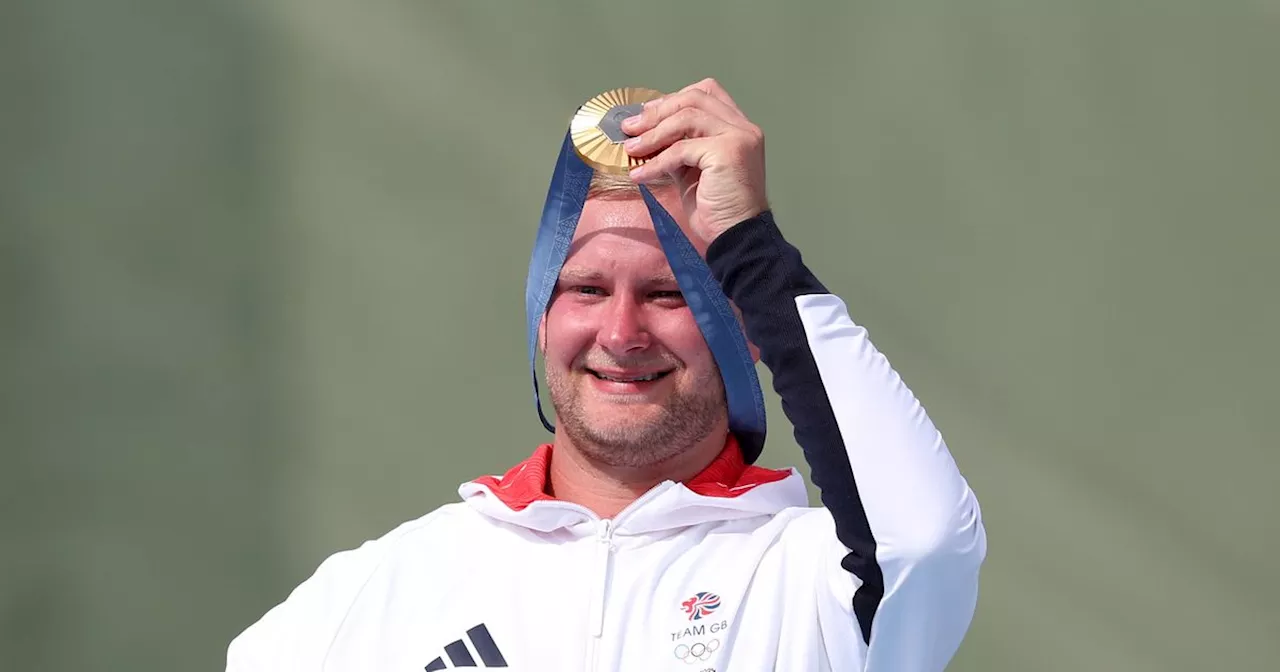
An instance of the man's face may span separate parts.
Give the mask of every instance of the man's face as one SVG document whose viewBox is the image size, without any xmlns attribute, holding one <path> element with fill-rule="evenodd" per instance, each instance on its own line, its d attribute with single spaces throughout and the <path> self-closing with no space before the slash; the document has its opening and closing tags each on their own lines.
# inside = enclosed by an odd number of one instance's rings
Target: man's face
<svg viewBox="0 0 1280 672">
<path fill-rule="evenodd" d="M 562 431 L 588 456 L 614 466 L 643 467 L 663 463 L 712 433 L 727 431 L 727 411 L 720 373 L 691 312 L 686 305 L 654 231 L 645 203 L 638 196 L 630 198 L 589 199 L 583 208 L 571 248 L 543 323 L 547 383 Z M 659 193 L 659 199 L 672 214 L 681 211 L 677 195 Z M 696 247 L 705 252 L 703 241 L 690 238 Z"/>
</svg>

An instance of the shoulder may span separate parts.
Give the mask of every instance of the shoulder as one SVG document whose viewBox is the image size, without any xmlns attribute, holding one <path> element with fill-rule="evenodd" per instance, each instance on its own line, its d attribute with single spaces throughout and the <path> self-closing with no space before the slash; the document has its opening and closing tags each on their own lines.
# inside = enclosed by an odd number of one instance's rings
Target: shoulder
<svg viewBox="0 0 1280 672">
<path fill-rule="evenodd" d="M 472 508 L 462 503 L 452 503 L 436 509 L 418 518 L 403 523 L 378 538 L 367 541 L 355 548 L 337 552 L 325 559 L 311 576 L 294 590 L 289 599 L 313 584 L 323 583 L 354 587 L 362 585 L 381 567 L 419 546 L 437 543 L 445 537 L 462 534 L 477 523 L 479 518 Z"/>
<path fill-rule="evenodd" d="M 229 644 L 227 655 L 227 671 L 318 669 L 330 643 L 340 629 L 351 606 L 378 572 L 405 554 L 430 558 L 429 547 L 468 533 L 469 529 L 483 524 L 472 508 L 462 503 L 452 503 L 434 510 L 419 518 L 405 522 L 380 537 L 366 541 L 357 547 L 334 553 L 323 560 L 310 576 L 290 592 L 287 597 L 241 633 Z"/>
<path fill-rule="evenodd" d="M 812 550 L 819 543 L 834 542 L 838 544 L 838 540 L 835 535 L 835 523 L 831 512 L 824 507 L 790 507 L 778 513 L 775 517 L 783 526 L 780 538 L 783 543 Z"/>
<path fill-rule="evenodd" d="M 787 553 L 803 558 L 805 562 L 816 563 L 816 567 L 839 568 L 841 560 L 850 551 L 839 539 L 836 533 L 836 522 L 830 510 L 824 507 L 797 507 L 787 509 L 780 513 L 779 517 L 784 519 L 784 527 L 779 538 L 781 544 Z"/>
</svg>

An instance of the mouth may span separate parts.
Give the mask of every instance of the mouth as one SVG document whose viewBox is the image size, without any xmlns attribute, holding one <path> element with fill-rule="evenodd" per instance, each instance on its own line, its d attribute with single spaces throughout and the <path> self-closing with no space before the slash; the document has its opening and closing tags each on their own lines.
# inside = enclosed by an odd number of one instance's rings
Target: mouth
<svg viewBox="0 0 1280 672">
<path fill-rule="evenodd" d="M 617 383 L 639 383 L 655 381 L 665 377 L 673 371 L 671 370 L 643 373 L 603 372 L 588 368 L 584 369 L 599 380 Z"/>
</svg>

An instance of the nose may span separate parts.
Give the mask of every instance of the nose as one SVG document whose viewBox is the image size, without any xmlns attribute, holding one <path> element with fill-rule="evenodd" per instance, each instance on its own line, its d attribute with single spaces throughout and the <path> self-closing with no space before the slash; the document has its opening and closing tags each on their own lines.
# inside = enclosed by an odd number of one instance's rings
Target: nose
<svg viewBox="0 0 1280 672">
<path fill-rule="evenodd" d="M 650 345 L 650 335 L 645 324 L 642 308 L 636 301 L 624 295 L 615 295 L 603 312 L 603 321 L 597 333 L 597 343 L 603 348 L 616 355 L 623 355 L 643 350 Z"/>
</svg>

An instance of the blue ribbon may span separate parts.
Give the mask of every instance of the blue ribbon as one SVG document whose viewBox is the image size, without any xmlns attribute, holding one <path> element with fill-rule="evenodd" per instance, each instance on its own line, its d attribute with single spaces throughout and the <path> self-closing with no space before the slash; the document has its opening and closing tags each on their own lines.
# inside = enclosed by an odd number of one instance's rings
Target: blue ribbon
<svg viewBox="0 0 1280 672">
<path fill-rule="evenodd" d="M 645 186 L 641 185 L 640 191 L 647 206 L 658 238 L 681 291 L 720 370 L 726 393 L 730 429 L 735 434 L 747 462 L 753 463 L 762 451 L 766 433 L 765 405 L 754 362 L 738 320 L 726 296 L 707 265 L 675 221 Z M 541 421 L 548 431 L 556 430 L 542 410 L 537 373 L 538 330 L 570 248 L 594 172 L 575 152 L 570 134 L 566 133 L 548 191 L 531 258 L 526 284 L 526 303 L 528 350 L 536 409 Z"/>
</svg>

